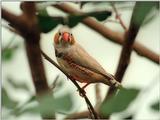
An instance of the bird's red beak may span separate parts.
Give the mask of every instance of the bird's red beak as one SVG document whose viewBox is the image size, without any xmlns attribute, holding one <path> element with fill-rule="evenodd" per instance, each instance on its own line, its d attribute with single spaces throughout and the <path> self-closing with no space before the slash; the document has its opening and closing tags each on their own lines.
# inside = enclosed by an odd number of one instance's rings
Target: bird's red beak
<svg viewBox="0 0 160 120">
<path fill-rule="evenodd" d="M 69 35 L 70 37 L 69 33 L 65 32 L 64 32 L 62 36 L 63 40 L 66 42 L 70 41 L 69 40 Z"/>
</svg>

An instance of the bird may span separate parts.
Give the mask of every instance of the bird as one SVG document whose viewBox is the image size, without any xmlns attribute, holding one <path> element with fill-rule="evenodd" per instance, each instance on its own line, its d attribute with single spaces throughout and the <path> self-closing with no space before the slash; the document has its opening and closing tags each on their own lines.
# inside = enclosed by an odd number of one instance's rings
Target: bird
<svg viewBox="0 0 160 120">
<path fill-rule="evenodd" d="M 89 54 L 75 39 L 75 38 L 70 28 L 66 26 L 62 26 L 54 36 L 54 43 L 55 55 L 58 63 L 62 70 L 66 72 L 70 77 L 77 81 L 81 83 L 85 83 L 85 85 L 81 88 L 84 89 L 90 84 L 93 83 L 102 83 L 111 87 L 118 88 L 122 88 L 122 87 L 121 83 L 118 82 L 113 75 L 105 71 L 105 69 L 90 55 Z"/>
</svg>

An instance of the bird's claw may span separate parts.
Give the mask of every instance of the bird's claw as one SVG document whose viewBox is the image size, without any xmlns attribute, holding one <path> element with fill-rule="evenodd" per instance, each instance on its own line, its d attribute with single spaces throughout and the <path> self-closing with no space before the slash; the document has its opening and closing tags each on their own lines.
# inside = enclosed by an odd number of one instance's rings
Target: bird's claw
<svg viewBox="0 0 160 120">
<path fill-rule="evenodd" d="M 84 97 L 85 93 L 86 94 L 85 90 L 81 88 L 81 90 L 77 89 L 77 91 L 78 91 L 80 96 L 83 97 Z"/>
</svg>

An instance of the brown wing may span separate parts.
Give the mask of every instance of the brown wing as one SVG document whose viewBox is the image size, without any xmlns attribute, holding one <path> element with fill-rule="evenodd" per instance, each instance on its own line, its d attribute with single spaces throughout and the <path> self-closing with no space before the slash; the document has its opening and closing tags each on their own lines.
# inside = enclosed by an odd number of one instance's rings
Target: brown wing
<svg viewBox="0 0 160 120">
<path fill-rule="evenodd" d="M 111 74 L 107 73 L 99 63 L 91 56 L 77 43 L 74 43 L 76 44 L 72 47 L 74 48 L 69 50 L 73 50 L 74 52 L 67 51 L 69 52 L 67 52 L 70 58 L 71 57 L 73 61 L 73 62 L 81 66 L 93 71 L 94 72 L 101 74 L 104 74 L 108 79 L 112 79 L 113 77 Z"/>
</svg>

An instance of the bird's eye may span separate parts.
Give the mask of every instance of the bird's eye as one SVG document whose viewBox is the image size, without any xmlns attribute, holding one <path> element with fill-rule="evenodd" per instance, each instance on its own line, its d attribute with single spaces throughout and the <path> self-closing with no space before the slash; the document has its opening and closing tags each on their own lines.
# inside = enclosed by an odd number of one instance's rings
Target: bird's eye
<svg viewBox="0 0 160 120">
<path fill-rule="evenodd" d="M 72 32 L 70 35 L 72 36 Z"/>
<path fill-rule="evenodd" d="M 59 35 L 62 35 L 61 31 L 60 33 L 59 31 Z"/>
</svg>

